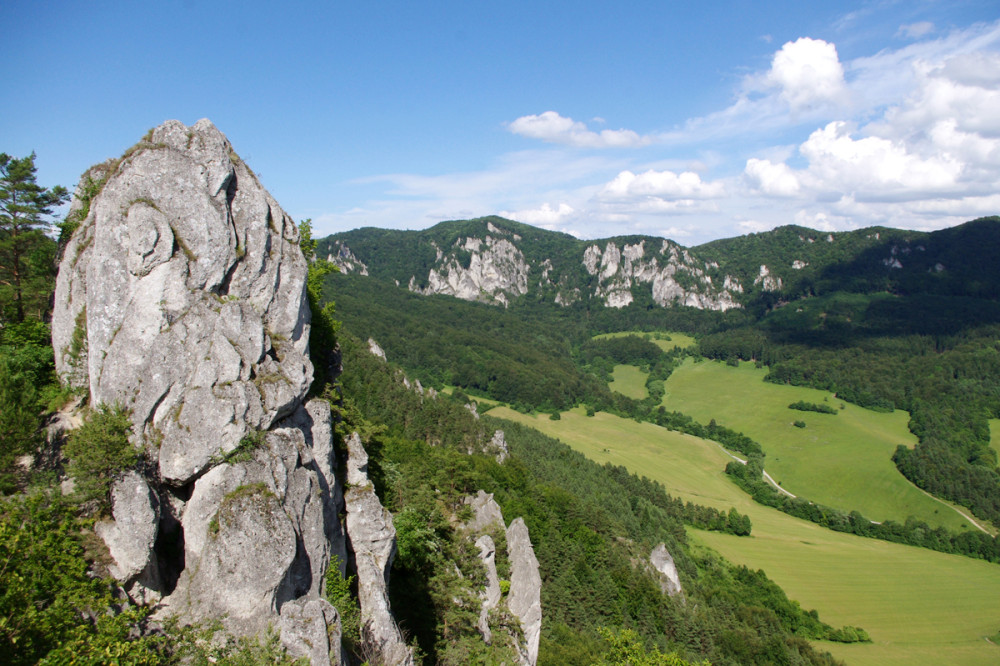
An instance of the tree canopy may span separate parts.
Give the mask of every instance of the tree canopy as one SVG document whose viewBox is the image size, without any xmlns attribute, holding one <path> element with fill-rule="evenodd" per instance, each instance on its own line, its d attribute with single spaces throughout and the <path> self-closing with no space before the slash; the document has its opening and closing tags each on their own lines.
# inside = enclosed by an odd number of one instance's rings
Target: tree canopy
<svg viewBox="0 0 1000 666">
<path fill-rule="evenodd" d="M 49 286 L 54 268 L 55 242 L 44 234 L 53 226 L 49 217 L 57 206 L 69 199 L 69 193 L 61 186 L 42 188 L 36 181 L 35 153 L 19 159 L 4 153 L 0 153 L 0 320 L 22 322 L 29 313 L 41 320 L 48 307 Z"/>
</svg>

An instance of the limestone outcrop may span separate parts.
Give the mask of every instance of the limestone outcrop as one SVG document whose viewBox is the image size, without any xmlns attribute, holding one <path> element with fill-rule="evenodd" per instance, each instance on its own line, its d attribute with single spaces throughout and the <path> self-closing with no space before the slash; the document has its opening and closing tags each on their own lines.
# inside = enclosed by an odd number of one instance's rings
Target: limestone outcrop
<svg viewBox="0 0 1000 666">
<path fill-rule="evenodd" d="M 481 595 L 481 608 L 477 626 L 485 641 L 489 644 L 492 640 L 492 632 L 489 625 L 489 612 L 498 606 L 502 597 L 502 591 L 497 571 L 495 558 L 496 552 L 495 543 L 490 535 L 484 534 L 474 542 L 479 551 L 479 557 L 484 566 L 486 573 L 486 585 Z"/>
<path fill-rule="evenodd" d="M 173 120 L 156 128 L 121 159 L 84 176 L 81 181 L 105 180 L 100 192 L 87 202 L 80 188 L 73 209 L 88 212 L 66 247 L 58 275 L 52 326 L 57 371 L 72 384 L 88 390 L 93 404 L 119 404 L 131 410 L 136 436 L 157 445 L 159 475 L 173 485 L 184 485 L 209 469 L 211 462 L 234 450 L 250 432 L 266 429 L 293 412 L 312 381 L 312 366 L 307 355 L 310 313 L 305 300 L 306 262 L 298 246 L 298 228 L 234 152 L 227 139 L 206 119 L 189 128 Z"/>
<path fill-rule="evenodd" d="M 541 584 L 538 562 L 534 554 L 527 527 L 521 517 L 512 521 L 506 532 L 508 556 L 510 561 L 511 575 L 507 604 L 511 612 L 520 622 L 524 636 L 524 642 L 517 645 L 522 664 L 534 665 L 537 661 L 542 617 L 540 596 Z"/>
<path fill-rule="evenodd" d="M 520 626 L 520 632 L 507 630 L 509 640 L 523 666 L 533 666 L 537 661 L 542 617 L 541 604 L 541 580 L 538 565 L 526 526 L 522 518 L 516 518 L 506 528 L 501 509 L 492 495 L 481 490 L 475 495 L 464 500 L 474 514 L 463 525 L 479 550 L 479 557 L 486 572 L 486 585 L 480 593 L 481 609 L 477 625 L 485 641 L 490 642 L 496 638 L 489 622 L 490 613 L 504 601 L 508 612 Z M 496 546 L 491 532 L 506 540 L 506 558 L 510 572 L 509 589 L 504 600 L 498 575 Z"/>
<path fill-rule="evenodd" d="M 503 464 L 509 456 L 509 448 L 505 438 L 505 434 L 503 430 L 496 430 L 487 449 L 487 450 L 495 453 L 495 458 L 499 464 Z"/>
<path fill-rule="evenodd" d="M 159 614 L 176 616 L 184 623 L 221 620 L 230 633 L 250 635 L 275 626 L 293 655 L 309 657 L 315 665 L 340 660 L 338 615 L 320 596 L 332 555 L 346 563 L 346 544 L 339 517 L 344 499 L 337 479 L 330 408 L 326 401 L 304 401 L 314 373 L 308 355 L 310 316 L 305 289 L 307 268 L 295 226 L 211 122 L 203 119 L 190 128 L 171 120 L 156 128 L 120 159 L 107 162 L 85 173 L 70 209 L 80 223 L 61 259 L 52 329 L 57 369 L 66 383 L 88 391 L 91 405 L 116 404 L 130 411 L 133 442 L 149 465 L 124 474 L 112 485 L 112 519 L 95 528 L 112 555 L 110 570 L 136 602 L 159 603 Z"/>
<path fill-rule="evenodd" d="M 437 268 L 430 269 L 427 279 L 427 287 L 417 288 L 415 277 L 410 283 L 410 290 L 426 294 L 444 294 L 463 299 L 507 306 L 511 299 L 527 293 L 530 267 L 521 251 L 512 241 L 521 240 L 516 234 L 507 239 L 503 231 L 489 224 L 492 233 L 481 238 L 469 237 L 457 239 L 453 247 L 445 249 L 437 248 Z"/>
<path fill-rule="evenodd" d="M 669 241 L 663 240 L 658 250 L 646 247 L 648 241 L 644 240 L 634 244 L 625 244 L 620 250 L 614 241 L 607 241 L 603 249 L 595 243 L 584 251 L 583 264 L 588 274 L 597 278 L 593 296 L 603 299 L 608 307 L 621 308 L 633 303 L 633 286 L 649 283 L 653 301 L 664 307 L 676 304 L 702 309 L 723 310 L 740 307 L 734 296 L 743 290 L 732 276 L 724 275 L 721 287 L 714 285 L 711 273 L 717 272 L 718 267 L 710 264 L 701 265 L 684 249 Z"/>
<path fill-rule="evenodd" d="M 664 543 L 661 543 L 652 550 L 650 557 L 650 562 L 653 566 L 661 575 L 661 587 L 662 591 L 672 597 L 680 595 L 683 597 L 683 590 L 673 558 L 667 549 Z"/>
<path fill-rule="evenodd" d="M 391 612 L 388 595 L 389 573 L 396 554 L 396 535 L 391 515 L 381 504 L 367 475 L 368 456 L 357 433 L 353 433 L 347 441 L 348 453 L 347 473 L 348 489 L 345 494 L 347 531 L 358 577 L 358 596 L 361 614 L 362 638 L 385 664 L 413 664 L 412 652 L 405 642 Z"/>
</svg>

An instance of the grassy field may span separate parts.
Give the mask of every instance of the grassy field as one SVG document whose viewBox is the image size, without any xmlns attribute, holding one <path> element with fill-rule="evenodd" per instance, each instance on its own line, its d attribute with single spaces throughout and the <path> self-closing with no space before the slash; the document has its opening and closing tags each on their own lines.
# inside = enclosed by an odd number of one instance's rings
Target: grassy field
<svg viewBox="0 0 1000 666">
<path fill-rule="evenodd" d="M 873 412 L 839 401 L 830 392 L 763 382 L 767 371 L 745 362 L 737 368 L 718 362 L 688 360 L 674 371 L 666 383 L 665 408 L 682 412 L 704 423 L 714 418 L 720 424 L 742 432 L 760 443 L 766 454 L 766 470 L 789 492 L 845 511 L 858 510 L 871 520 L 903 522 L 911 514 L 933 526 L 943 526 L 951 530 L 977 529 L 952 507 L 923 493 L 898 472 L 890 457 L 898 445 L 913 446 L 917 439 L 907 430 L 908 414 L 899 410 L 890 414 Z M 836 415 L 788 409 L 788 405 L 799 400 L 834 407 Z M 794 427 L 795 420 L 805 422 L 806 428 Z"/>
<path fill-rule="evenodd" d="M 613 371 L 613 381 L 608 385 L 612 390 L 634 399 L 641 400 L 649 396 L 645 384 L 649 374 L 637 367 L 632 365 L 616 365 Z"/>
<path fill-rule="evenodd" d="M 1000 459 L 1000 419 L 991 419 L 989 422 L 991 437 L 991 446 L 997 453 Z"/>
<path fill-rule="evenodd" d="M 672 332 L 665 333 L 661 332 L 657 333 L 637 332 L 619 332 L 596 335 L 595 339 L 619 337 L 632 336 L 642 337 L 646 335 L 650 335 L 650 341 L 657 345 L 665 351 L 671 351 L 676 347 L 684 349 L 692 346 L 696 344 L 696 340 L 687 334 Z M 652 337 L 659 334 L 663 339 L 659 339 Z"/>
<path fill-rule="evenodd" d="M 469 395 L 469 398 L 479 404 L 484 410 L 497 405 L 501 404 L 499 401 L 478 395 Z M 447 385 L 442 388 L 441 393 L 451 396 L 458 387 Z"/>
<path fill-rule="evenodd" d="M 873 638 L 872 644 L 846 645 L 821 642 L 816 645 L 850 664 L 1000 664 L 1000 648 L 985 639 L 1000 631 L 1000 565 L 834 532 L 757 504 L 726 478 L 723 467 L 730 458 L 715 443 L 602 413 L 586 418 L 580 409 L 564 413 L 559 421 L 522 414 L 500 406 L 489 414 L 525 423 L 561 440 L 598 462 L 618 464 L 663 483 L 672 495 L 725 510 L 732 506 L 751 517 L 754 532 L 749 539 L 695 530 L 689 532 L 694 542 L 713 548 L 731 561 L 764 571 L 806 609 L 816 609 L 823 620 L 834 626 L 863 626 Z"/>
</svg>

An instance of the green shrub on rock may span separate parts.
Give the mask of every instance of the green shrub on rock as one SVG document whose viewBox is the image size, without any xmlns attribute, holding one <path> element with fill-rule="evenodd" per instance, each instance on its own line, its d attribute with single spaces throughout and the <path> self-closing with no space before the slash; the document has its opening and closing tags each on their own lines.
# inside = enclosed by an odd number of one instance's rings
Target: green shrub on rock
<svg viewBox="0 0 1000 666">
<path fill-rule="evenodd" d="M 76 482 L 76 493 L 82 502 L 96 501 L 102 511 L 109 508 L 109 495 L 112 482 L 122 472 L 138 463 L 139 453 L 129 440 L 131 425 L 129 413 L 120 407 L 101 405 L 83 425 L 71 434 L 64 451 L 70 462 L 67 471 Z"/>
</svg>

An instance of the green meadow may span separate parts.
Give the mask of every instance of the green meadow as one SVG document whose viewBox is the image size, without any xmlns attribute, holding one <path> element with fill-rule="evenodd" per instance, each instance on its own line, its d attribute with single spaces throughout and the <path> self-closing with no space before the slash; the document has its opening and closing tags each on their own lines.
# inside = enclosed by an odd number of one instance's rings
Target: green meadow
<svg viewBox="0 0 1000 666">
<path fill-rule="evenodd" d="M 675 347 L 684 349 L 692 346 L 696 344 L 696 340 L 691 336 L 686 334 L 674 332 L 647 332 L 633 331 L 631 332 L 618 332 L 595 335 L 594 339 L 610 338 L 632 336 L 643 337 L 648 335 L 651 342 L 655 344 L 665 351 L 672 351 Z"/>
<path fill-rule="evenodd" d="M 932 525 L 954 530 L 977 529 L 951 505 L 933 498 L 916 487 L 898 472 L 890 457 L 898 445 L 914 446 L 917 438 L 906 428 L 910 416 L 905 412 L 879 413 L 848 404 L 826 391 L 763 382 L 767 369 L 758 369 L 751 363 L 741 363 L 737 369 L 722 362 L 686 360 L 667 380 L 663 404 L 667 409 L 684 413 L 705 424 L 713 418 L 721 425 L 740 431 L 759 442 L 765 451 L 767 472 L 790 493 L 845 511 L 857 510 L 873 521 L 903 521 L 911 515 Z M 836 415 L 789 409 L 788 404 L 801 401 L 834 407 Z M 804 428 L 794 427 L 795 420 L 806 423 Z"/>
<path fill-rule="evenodd" d="M 741 537 L 689 529 L 693 541 L 715 550 L 731 561 L 764 571 L 806 609 L 816 609 L 824 621 L 836 627 L 847 625 L 863 627 L 872 636 L 873 643 L 849 645 L 822 642 L 817 645 L 850 664 L 1000 664 L 1000 647 L 986 640 L 1000 631 L 1000 566 L 982 561 L 835 532 L 757 504 L 726 477 L 723 466 L 731 459 L 716 443 L 603 413 L 587 418 L 579 408 L 563 414 L 560 421 L 522 414 L 502 406 L 490 410 L 491 415 L 524 423 L 561 440 L 599 463 L 611 462 L 663 483 L 670 493 L 683 499 L 724 509 L 734 506 L 753 521 L 753 536 Z"/>
<path fill-rule="evenodd" d="M 612 390 L 634 399 L 641 400 L 648 397 L 648 391 L 645 384 L 649 374 L 635 366 L 629 365 L 616 365 L 612 375 L 613 379 L 609 386 Z"/>
</svg>

